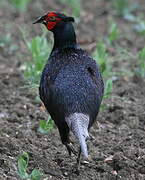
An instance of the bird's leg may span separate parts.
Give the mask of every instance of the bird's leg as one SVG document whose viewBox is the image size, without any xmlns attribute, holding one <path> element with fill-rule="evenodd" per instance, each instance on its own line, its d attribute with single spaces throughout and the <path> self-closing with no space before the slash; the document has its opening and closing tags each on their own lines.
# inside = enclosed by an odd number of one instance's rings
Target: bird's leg
<svg viewBox="0 0 145 180">
<path fill-rule="evenodd" d="M 79 151 L 77 158 L 77 165 L 80 165 L 80 160 L 81 152 L 81 148 L 80 146 Z"/>
<path fill-rule="evenodd" d="M 77 156 L 77 161 L 72 170 L 71 175 L 73 171 L 75 173 L 78 175 L 79 175 L 80 171 L 80 162 L 81 150 L 81 146 L 79 149 L 79 152 Z"/>
<path fill-rule="evenodd" d="M 72 153 L 76 155 L 77 155 L 77 153 L 74 148 L 70 140 L 69 135 L 69 129 L 66 123 L 63 127 L 63 129 L 60 125 L 60 127 L 58 126 L 59 131 L 62 143 L 66 146 L 67 149 L 70 156 L 71 156 L 71 152 Z"/>
<path fill-rule="evenodd" d="M 89 134 L 89 140 L 91 141 L 95 140 L 95 137 L 93 135 Z"/>
<path fill-rule="evenodd" d="M 79 174 L 80 166 L 80 160 L 81 152 L 81 148 L 80 146 L 79 151 L 77 158 L 77 162 L 76 169 L 77 174 Z"/>
<path fill-rule="evenodd" d="M 72 144 L 67 142 L 63 144 L 66 146 L 66 147 L 70 156 L 71 156 L 71 153 L 74 153 L 72 154 L 77 155 L 77 153 Z"/>
<path fill-rule="evenodd" d="M 79 151 L 77 158 L 76 171 L 76 172 L 79 176 L 80 167 L 81 161 L 80 162 L 81 158 L 81 148 L 80 146 Z M 88 158 L 83 162 L 88 163 L 90 163 L 88 162 L 92 159 L 91 158 L 89 155 Z M 87 138 L 86 140 L 88 140 Z"/>
</svg>

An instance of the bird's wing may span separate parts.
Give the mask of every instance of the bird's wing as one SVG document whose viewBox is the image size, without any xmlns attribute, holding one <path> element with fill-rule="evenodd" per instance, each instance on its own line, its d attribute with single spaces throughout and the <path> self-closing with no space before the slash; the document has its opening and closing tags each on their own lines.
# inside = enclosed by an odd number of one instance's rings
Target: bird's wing
<svg viewBox="0 0 145 180">
<path fill-rule="evenodd" d="M 87 64 L 87 71 L 89 72 L 90 76 L 95 84 L 98 90 L 100 90 L 99 93 L 101 97 L 104 91 L 104 86 L 103 79 L 100 72 L 99 68 L 95 61 L 93 60 L 91 63 Z"/>
<path fill-rule="evenodd" d="M 48 102 L 49 98 L 49 94 L 50 94 L 49 90 L 50 80 L 49 76 L 47 76 L 44 74 L 42 74 L 42 75 L 39 88 L 39 92 L 40 98 L 45 105 L 45 102 Z"/>
<path fill-rule="evenodd" d="M 60 70 L 63 66 L 63 63 L 59 63 L 61 62 L 55 58 L 51 57 L 50 57 L 47 64 L 46 64 L 42 74 L 40 83 L 39 90 L 40 97 L 44 104 L 48 104 L 49 102 L 51 92 L 52 94 L 53 85 L 58 74 Z"/>
<path fill-rule="evenodd" d="M 53 75 L 52 70 L 50 62 L 49 64 L 48 62 L 45 66 L 41 76 L 40 84 L 39 88 L 39 92 L 40 98 L 44 104 L 48 103 L 49 101 L 50 92 L 51 82 L 51 75 L 52 73 Z M 49 59 L 49 62 L 52 60 L 50 59 Z"/>
</svg>

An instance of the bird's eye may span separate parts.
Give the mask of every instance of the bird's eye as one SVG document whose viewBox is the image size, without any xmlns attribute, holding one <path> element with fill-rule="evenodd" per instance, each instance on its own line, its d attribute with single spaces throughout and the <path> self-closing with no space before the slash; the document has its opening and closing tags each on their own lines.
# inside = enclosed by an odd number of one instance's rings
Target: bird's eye
<svg viewBox="0 0 145 180">
<path fill-rule="evenodd" d="M 56 17 L 54 16 L 52 16 L 48 18 L 50 19 L 48 20 L 52 21 L 56 21 Z"/>
</svg>

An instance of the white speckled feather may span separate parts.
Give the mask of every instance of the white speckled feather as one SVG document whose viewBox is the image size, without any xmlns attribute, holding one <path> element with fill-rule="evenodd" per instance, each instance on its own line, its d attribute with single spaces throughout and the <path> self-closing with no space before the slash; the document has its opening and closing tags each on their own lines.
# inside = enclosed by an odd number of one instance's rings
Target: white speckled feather
<svg viewBox="0 0 145 180">
<path fill-rule="evenodd" d="M 86 139 L 89 138 L 88 130 L 89 122 L 89 116 L 82 113 L 74 113 L 72 114 L 65 119 L 70 129 L 78 139 L 81 147 L 81 150 L 85 158 L 88 158 L 88 152 L 87 148 Z"/>
</svg>

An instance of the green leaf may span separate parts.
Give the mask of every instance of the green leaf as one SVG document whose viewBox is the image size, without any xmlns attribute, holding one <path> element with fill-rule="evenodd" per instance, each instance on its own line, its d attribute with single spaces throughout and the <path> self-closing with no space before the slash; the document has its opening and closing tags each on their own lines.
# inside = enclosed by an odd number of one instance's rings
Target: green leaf
<svg viewBox="0 0 145 180">
<path fill-rule="evenodd" d="M 28 153 L 25 152 L 19 157 L 18 162 L 18 173 L 22 179 L 26 179 L 30 177 L 29 176 L 27 172 L 26 173 L 29 159 Z"/>
<path fill-rule="evenodd" d="M 116 23 L 112 22 L 110 23 L 109 32 L 108 39 L 110 44 L 114 41 L 118 39 L 119 35 L 119 30 Z"/>
<path fill-rule="evenodd" d="M 81 8 L 81 0 L 62 0 L 60 1 L 64 4 L 67 4 L 69 8 L 70 7 L 72 10 L 72 12 L 74 16 L 79 17 L 80 16 Z"/>
<path fill-rule="evenodd" d="M 47 121 L 43 120 L 40 120 L 38 131 L 43 134 L 47 134 L 50 130 L 54 128 L 54 123 L 52 119 L 50 118 L 49 117 Z"/>
<path fill-rule="evenodd" d="M 138 69 L 137 67 L 136 71 L 140 76 L 145 77 L 145 46 L 140 52 L 139 50 L 138 57 Z"/>
<path fill-rule="evenodd" d="M 143 35 L 145 35 L 145 21 L 141 20 L 139 21 L 138 22 L 135 26 L 134 24 L 134 30 L 139 33 Z"/>
<path fill-rule="evenodd" d="M 40 178 L 41 178 L 43 174 L 40 170 L 34 169 L 31 174 L 31 180 L 40 180 Z"/>
<path fill-rule="evenodd" d="M 113 0 L 113 5 L 116 10 L 118 14 L 118 15 L 123 16 L 127 13 L 128 13 L 129 9 L 129 1 L 127 0 Z"/>
<path fill-rule="evenodd" d="M 113 84 L 112 79 L 108 79 L 106 82 L 104 96 L 104 98 L 109 98 L 111 93 L 112 93 L 113 88 Z"/>
<path fill-rule="evenodd" d="M 37 36 L 33 38 L 30 42 L 26 40 L 25 36 L 24 35 L 24 40 L 28 49 L 29 50 L 31 54 L 32 60 L 27 62 L 26 65 L 26 69 L 24 73 L 25 78 L 26 78 L 31 86 L 32 87 L 37 87 L 39 83 L 42 70 L 43 70 L 44 66 L 45 65 L 49 55 L 51 47 L 47 40 L 47 37 L 46 39 L 45 34 L 41 35 L 43 36 Z"/>
<path fill-rule="evenodd" d="M 110 63 L 108 59 L 108 55 L 107 53 L 106 46 L 101 40 L 97 45 L 97 47 L 94 53 L 93 52 L 93 56 L 96 61 L 99 65 L 101 71 L 103 75 L 103 77 L 108 78 L 110 76 L 111 72 L 111 68 Z"/>
<path fill-rule="evenodd" d="M 11 4 L 17 9 L 20 11 L 22 11 L 22 12 L 26 11 L 28 5 L 31 0 L 10 0 Z"/>
</svg>

